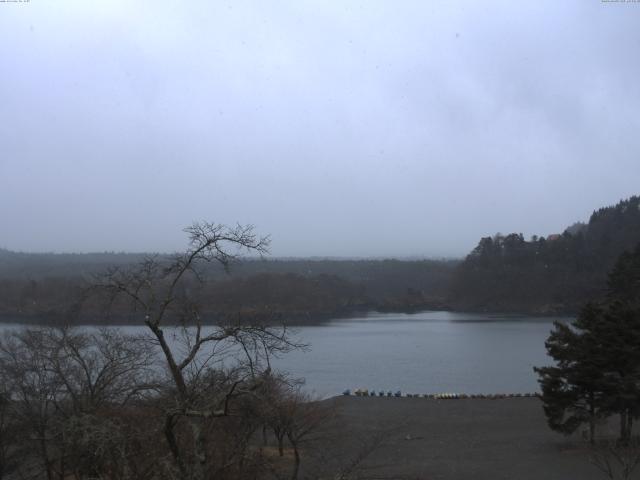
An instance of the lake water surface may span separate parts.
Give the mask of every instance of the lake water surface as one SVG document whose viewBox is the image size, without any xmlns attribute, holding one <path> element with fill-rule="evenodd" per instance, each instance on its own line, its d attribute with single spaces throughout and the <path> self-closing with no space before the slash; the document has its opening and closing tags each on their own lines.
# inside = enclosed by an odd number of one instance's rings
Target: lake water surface
<svg viewBox="0 0 640 480">
<path fill-rule="evenodd" d="M 539 391 L 533 367 L 551 364 L 545 350 L 544 343 L 551 329 L 554 318 L 507 315 L 457 313 L 452 312 L 422 312 L 412 314 L 372 313 L 356 318 L 338 319 L 315 326 L 298 327 L 294 330 L 296 339 L 309 345 L 307 351 L 295 351 L 273 361 L 273 367 L 286 371 L 294 377 L 306 379 L 306 390 L 323 397 L 339 394 L 346 389 L 365 388 L 371 390 L 400 390 L 406 393 L 521 393 Z M 119 328 L 128 333 L 146 332 L 144 327 L 128 326 Z M 569 318 L 556 318 L 565 322 Z"/>
<path fill-rule="evenodd" d="M 444 312 L 422 312 L 413 314 L 372 314 L 359 318 L 335 320 L 326 325 L 298 328 L 298 336 L 311 345 L 308 352 L 293 352 L 275 362 L 276 366 L 289 372 L 293 375 L 306 378 L 307 388 L 323 396 L 336 394 L 347 388 L 398 390 L 409 393 L 433 393 L 446 392 L 469 393 L 500 393 L 533 392 L 539 390 L 533 367 L 551 364 L 543 345 L 552 327 L 554 318 Z"/>
</svg>

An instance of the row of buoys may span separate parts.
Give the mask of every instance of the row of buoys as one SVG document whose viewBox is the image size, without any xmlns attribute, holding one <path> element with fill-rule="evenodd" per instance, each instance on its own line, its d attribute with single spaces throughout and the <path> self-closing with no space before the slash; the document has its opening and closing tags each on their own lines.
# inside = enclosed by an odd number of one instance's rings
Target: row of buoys
<svg viewBox="0 0 640 480">
<path fill-rule="evenodd" d="M 432 399 L 442 399 L 446 400 L 451 399 L 495 399 L 531 397 L 538 397 L 540 393 L 521 393 L 499 394 L 470 394 L 448 393 L 424 394 L 412 394 L 408 393 L 403 395 L 399 389 L 397 392 L 378 390 L 380 391 L 357 388 L 353 393 L 354 396 L 373 397 L 377 396 L 382 397 L 386 396 L 389 397 L 423 398 Z M 346 389 L 343 393 L 343 395 L 348 396 L 352 395 L 351 389 Z"/>
<path fill-rule="evenodd" d="M 399 390 L 395 392 L 390 391 L 386 391 L 381 390 L 377 392 L 374 390 L 370 391 L 366 389 L 357 389 L 352 393 L 356 396 L 379 396 L 381 397 L 386 396 L 390 397 L 394 396 L 397 397 L 401 397 L 402 395 L 401 391 Z M 342 393 L 347 396 L 351 395 L 351 391 L 348 389 Z"/>
</svg>

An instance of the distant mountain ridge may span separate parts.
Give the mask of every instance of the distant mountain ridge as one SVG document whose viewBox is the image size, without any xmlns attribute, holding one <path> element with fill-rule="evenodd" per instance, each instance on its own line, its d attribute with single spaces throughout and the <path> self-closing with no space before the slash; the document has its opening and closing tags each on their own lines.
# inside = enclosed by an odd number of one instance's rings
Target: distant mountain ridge
<svg viewBox="0 0 640 480">
<path fill-rule="evenodd" d="M 456 269 L 450 292 L 450 302 L 456 309 L 532 312 L 543 313 L 574 312 L 587 300 L 600 297 L 605 291 L 607 274 L 620 254 L 633 249 L 640 241 L 640 197 L 633 196 L 612 206 L 601 208 L 593 212 L 587 224 L 577 223 L 567 228 L 562 234 L 545 237 L 534 236 L 528 241 L 520 234 L 515 233 L 482 238 L 474 249 Z"/>
</svg>

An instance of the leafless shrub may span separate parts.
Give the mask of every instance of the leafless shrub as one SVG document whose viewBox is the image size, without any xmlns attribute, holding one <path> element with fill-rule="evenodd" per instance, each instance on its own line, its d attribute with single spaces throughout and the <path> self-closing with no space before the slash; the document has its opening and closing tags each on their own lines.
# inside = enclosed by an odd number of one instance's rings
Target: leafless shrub
<svg viewBox="0 0 640 480">
<path fill-rule="evenodd" d="M 268 238 L 255 236 L 252 226 L 227 227 L 211 223 L 196 223 L 185 230 L 189 237 L 189 245 L 186 251 L 167 260 L 152 256 L 130 269 L 112 269 L 100 277 L 97 286 L 110 294 L 113 299 L 123 298 L 131 303 L 131 311 L 139 313 L 141 323 L 147 326 L 161 354 L 168 380 L 159 396 L 164 402 L 157 402 L 164 414 L 163 434 L 170 453 L 168 457 L 181 478 L 202 479 L 213 473 L 228 470 L 229 455 L 218 455 L 222 449 L 215 420 L 230 417 L 241 417 L 240 412 L 247 407 L 246 398 L 259 399 L 265 372 L 270 370 L 269 357 L 300 346 L 290 340 L 286 327 L 277 328 L 237 321 L 209 327 L 204 326 L 194 285 L 203 285 L 206 279 L 202 271 L 203 264 L 214 262 L 222 264 L 227 269 L 243 250 L 262 254 L 267 252 Z M 177 342 L 170 342 L 168 336 L 172 333 Z"/>
<path fill-rule="evenodd" d="M 625 444 L 614 441 L 605 441 L 597 443 L 593 446 L 590 458 L 590 462 L 607 478 L 611 480 L 629 480 L 640 463 L 640 441 L 636 438 Z"/>
<path fill-rule="evenodd" d="M 144 393 L 157 388 L 152 369 L 154 353 L 138 343 L 136 338 L 125 336 L 116 331 L 103 330 L 82 332 L 67 328 L 33 328 L 6 333 L 0 341 L 0 373 L 6 393 L 7 416 L 14 432 L 8 451 L 28 452 L 21 462 L 22 470 L 39 471 L 47 478 L 65 476 L 71 463 L 77 472 L 83 471 L 82 465 L 74 459 L 92 460 L 92 464 L 100 465 L 99 456 L 108 451 L 113 455 L 115 446 L 127 448 L 124 434 L 116 429 L 114 407 L 124 408 L 143 397 Z M 125 458 L 121 456 L 110 464 L 126 467 Z"/>
</svg>

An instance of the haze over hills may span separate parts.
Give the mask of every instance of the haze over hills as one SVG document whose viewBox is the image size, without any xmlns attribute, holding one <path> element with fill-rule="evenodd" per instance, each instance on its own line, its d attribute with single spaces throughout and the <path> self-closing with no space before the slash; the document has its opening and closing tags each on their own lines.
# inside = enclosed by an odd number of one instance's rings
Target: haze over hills
<svg viewBox="0 0 640 480">
<path fill-rule="evenodd" d="M 501 311 L 547 313 L 573 313 L 587 299 L 600 296 L 604 290 L 607 273 L 620 253 L 631 249 L 640 242 L 640 197 L 634 196 L 615 205 L 594 211 L 587 223 L 574 223 L 561 234 L 525 239 L 522 234 L 515 233 L 482 238 L 475 249 L 464 259 L 373 259 L 315 258 L 247 258 L 234 264 L 228 276 L 220 265 L 209 265 L 205 273 L 212 282 L 201 294 L 201 300 L 212 317 L 231 315 L 240 311 L 305 321 L 350 314 L 355 311 L 370 309 L 400 311 L 437 308 L 477 311 Z M 6 318 L 29 316 L 35 318 L 43 314 L 56 316 L 65 311 L 69 299 L 74 298 L 92 281 L 93 276 L 110 267 L 124 267 L 144 259 L 145 253 L 35 254 L 0 250 L 0 313 Z M 100 309 L 94 304 L 85 315 L 94 317 Z"/>
</svg>

